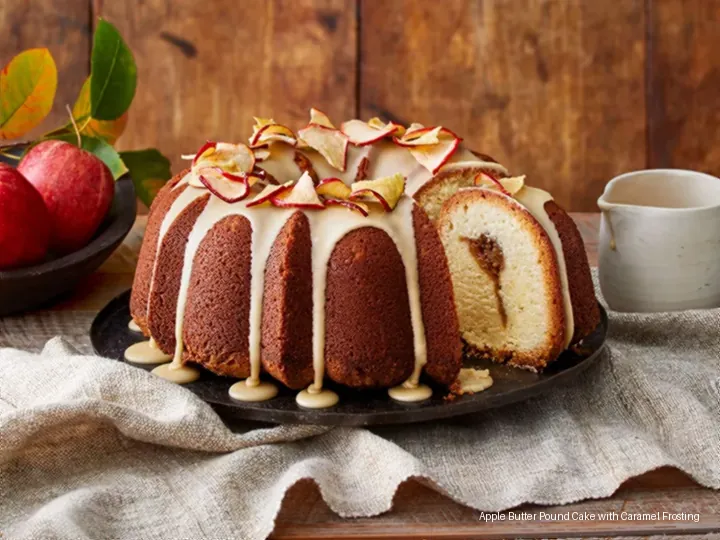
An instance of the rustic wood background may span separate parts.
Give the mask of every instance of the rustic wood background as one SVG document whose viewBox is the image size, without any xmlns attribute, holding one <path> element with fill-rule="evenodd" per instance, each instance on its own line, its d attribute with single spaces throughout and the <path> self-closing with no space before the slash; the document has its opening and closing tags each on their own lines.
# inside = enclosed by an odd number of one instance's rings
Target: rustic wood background
<svg viewBox="0 0 720 540">
<path fill-rule="evenodd" d="M 309 106 L 320 107 L 336 119 L 377 115 L 403 122 L 442 123 L 464 136 L 471 147 L 489 153 L 517 172 L 527 173 L 532 183 L 551 189 L 560 203 L 574 211 L 592 211 L 604 184 L 619 172 L 646 167 L 685 167 L 720 174 L 720 0 L 419 0 L 3 0 L 0 4 L 0 63 L 27 47 L 49 46 L 59 65 L 61 87 L 48 127 L 64 120 L 63 104 L 72 102 L 88 72 L 93 20 L 100 15 L 118 26 L 134 52 L 139 68 L 139 87 L 121 149 L 157 146 L 180 167 L 179 153 L 194 151 L 205 138 L 240 140 L 247 136 L 253 115 L 270 115 L 299 127 L 305 123 Z"/>
</svg>

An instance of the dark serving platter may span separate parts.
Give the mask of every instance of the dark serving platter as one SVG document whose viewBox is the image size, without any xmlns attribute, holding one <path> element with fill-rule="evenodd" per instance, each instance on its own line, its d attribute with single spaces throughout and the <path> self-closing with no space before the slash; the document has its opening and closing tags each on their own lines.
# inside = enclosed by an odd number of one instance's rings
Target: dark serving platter
<svg viewBox="0 0 720 540">
<path fill-rule="evenodd" d="M 601 322 L 592 334 L 585 339 L 579 351 L 567 351 L 543 373 L 539 374 L 486 362 L 467 362 L 466 366 L 489 368 L 495 384 L 487 390 L 478 394 L 461 396 L 451 401 L 443 400 L 444 393 L 441 388 L 436 388 L 432 398 L 421 403 L 409 404 L 400 403 L 389 398 L 386 391 L 356 391 L 327 384 L 340 395 L 340 403 L 329 409 L 304 409 L 295 403 L 296 392 L 283 388 L 275 399 L 260 403 L 247 403 L 236 401 L 229 397 L 228 390 L 235 380 L 214 375 L 204 370 L 198 381 L 184 386 L 210 404 L 227 420 L 245 419 L 275 423 L 300 423 L 353 426 L 406 423 L 427 421 L 472 413 L 528 399 L 559 385 L 569 382 L 597 361 L 602 355 L 608 327 L 607 314 L 601 305 Z M 123 361 L 125 348 L 144 339 L 141 334 L 129 330 L 129 290 L 114 299 L 96 316 L 91 328 L 91 341 L 96 352 L 102 356 Z M 153 366 L 138 366 L 130 364 L 141 369 L 151 370 Z"/>
<path fill-rule="evenodd" d="M 121 243 L 132 227 L 136 217 L 136 199 L 133 184 L 128 174 L 115 181 L 115 192 L 111 208 L 90 243 L 78 251 L 33 266 L 5 271 L 0 271 L 0 316 L 40 307 L 67 291 L 74 288 L 101 265 Z"/>
</svg>

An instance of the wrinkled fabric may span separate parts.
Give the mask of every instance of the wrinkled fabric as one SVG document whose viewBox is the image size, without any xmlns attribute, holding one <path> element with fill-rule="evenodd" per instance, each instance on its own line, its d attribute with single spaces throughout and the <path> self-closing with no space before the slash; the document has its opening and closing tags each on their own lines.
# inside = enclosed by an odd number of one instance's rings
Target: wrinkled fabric
<svg viewBox="0 0 720 540">
<path fill-rule="evenodd" d="M 604 358 L 573 382 L 545 396 L 490 412 L 433 423 L 365 429 L 291 425 L 266 428 L 240 424 L 231 431 L 210 407 L 183 388 L 117 361 L 81 355 L 63 338 L 51 339 L 40 354 L 0 348 L 0 531 L 14 539 L 164 538 L 169 537 L 263 539 L 270 534 L 286 490 L 301 478 L 314 478 L 330 508 L 342 516 L 371 516 L 389 510 L 399 483 L 416 476 L 456 501 L 480 510 L 497 511 L 524 503 L 559 504 L 611 495 L 624 480 L 663 465 L 678 467 L 703 485 L 720 490 L 720 310 L 645 315 L 612 313 L 609 346 Z"/>
</svg>

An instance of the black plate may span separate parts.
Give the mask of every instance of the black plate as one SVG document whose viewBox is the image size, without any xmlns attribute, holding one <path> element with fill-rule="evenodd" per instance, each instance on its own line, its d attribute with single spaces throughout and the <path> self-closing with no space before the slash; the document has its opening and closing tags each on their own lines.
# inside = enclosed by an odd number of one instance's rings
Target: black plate
<svg viewBox="0 0 720 540">
<path fill-rule="evenodd" d="M 525 400 L 576 377 L 601 357 L 608 327 L 607 314 L 601 305 L 601 322 L 594 332 L 584 340 L 580 353 L 567 351 L 541 375 L 488 362 L 473 362 L 466 365 L 490 369 L 494 382 L 492 388 L 478 394 L 462 396 L 452 401 L 444 401 L 442 388 L 438 388 L 431 399 L 418 404 L 402 404 L 389 398 L 386 391 L 355 391 L 329 384 L 340 396 L 339 404 L 329 409 L 313 410 L 300 408 L 295 401 L 296 392 L 283 388 L 275 399 L 260 403 L 243 403 L 229 398 L 228 389 L 236 380 L 217 376 L 205 371 L 199 380 L 184 386 L 214 407 L 227 419 L 246 419 L 277 423 L 300 423 L 355 426 L 419 422 L 466 414 Z M 145 338 L 127 328 L 130 317 L 128 304 L 130 294 L 129 290 L 111 301 L 96 317 L 91 328 L 91 343 L 99 355 L 123 361 L 124 351 L 130 345 Z M 152 366 L 135 366 L 150 370 Z"/>
<path fill-rule="evenodd" d="M 115 182 L 115 192 L 111 208 L 91 242 L 80 250 L 58 258 L 33 266 L 7 271 L 0 271 L 0 316 L 39 307 L 73 288 L 101 265 L 119 245 L 131 229 L 136 217 L 136 200 L 132 181 L 128 174 Z"/>
</svg>

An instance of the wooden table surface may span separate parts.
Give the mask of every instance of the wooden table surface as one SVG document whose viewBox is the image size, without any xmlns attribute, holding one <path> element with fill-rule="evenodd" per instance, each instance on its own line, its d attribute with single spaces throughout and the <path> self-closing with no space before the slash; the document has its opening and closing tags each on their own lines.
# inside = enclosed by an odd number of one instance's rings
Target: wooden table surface
<svg viewBox="0 0 720 540">
<path fill-rule="evenodd" d="M 720 531 L 720 493 L 700 486 L 676 469 L 662 468 L 627 481 L 611 498 L 549 508 L 529 506 L 514 510 L 537 514 L 541 512 L 618 512 L 640 513 L 645 512 L 699 513 L 699 521 L 677 521 L 575 520 L 565 521 L 507 520 L 490 523 L 480 521 L 480 513 L 453 502 L 415 480 L 409 480 L 399 488 L 392 511 L 373 518 L 343 519 L 335 515 L 323 501 L 313 481 L 302 481 L 289 491 L 277 520 L 273 539 L 374 539 L 473 538 L 607 536 L 635 537 L 653 535 L 703 534 Z M 140 216 L 124 243 L 103 266 L 70 296 L 39 312 L 0 319 L 0 337 L 0 345 L 38 350 L 46 340 L 55 335 L 62 335 L 81 350 L 90 352 L 89 327 L 94 315 L 114 297 L 130 287 L 146 221 L 146 216 Z M 597 264 L 597 236 L 599 219 L 597 214 L 573 214 L 584 238 L 591 264 Z"/>
</svg>

